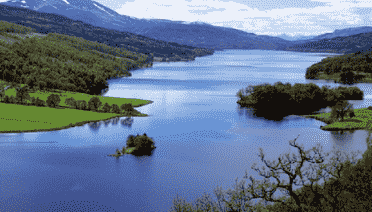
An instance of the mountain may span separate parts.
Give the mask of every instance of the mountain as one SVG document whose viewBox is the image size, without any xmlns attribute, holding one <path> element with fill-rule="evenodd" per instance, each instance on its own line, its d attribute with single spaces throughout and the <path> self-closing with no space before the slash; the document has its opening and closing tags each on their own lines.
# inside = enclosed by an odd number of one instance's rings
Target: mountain
<svg viewBox="0 0 372 212">
<path fill-rule="evenodd" d="M 97 27 L 77 20 L 73 20 L 64 16 L 50 13 L 38 12 L 44 8 L 53 8 L 59 6 L 47 4 L 42 7 L 37 7 L 38 11 L 33 10 L 23 7 L 13 7 L 0 4 L 0 20 L 4 20 L 11 23 L 18 24 L 35 29 L 37 33 L 46 34 L 53 33 L 64 34 L 77 37 L 80 37 L 86 40 L 102 43 L 113 47 L 122 48 L 127 50 L 144 54 L 152 54 L 154 60 L 174 61 L 187 60 L 193 60 L 198 56 L 203 56 L 213 54 L 213 50 L 204 49 L 200 48 L 183 45 L 176 43 L 162 41 L 131 33 L 114 30 L 110 30 L 102 27 Z M 90 20 L 94 19 L 96 17 L 92 15 L 88 17 L 88 15 L 93 13 L 85 13 L 85 17 Z M 82 14 L 74 13 L 75 17 L 82 16 Z M 76 12 L 76 8 L 70 8 L 67 10 L 72 10 Z M 32 5 L 27 5 L 30 7 L 35 7 Z M 17 4 L 17 2 L 12 3 Z"/>
<path fill-rule="evenodd" d="M 315 52 L 341 53 L 345 54 L 370 51 L 371 47 L 372 39 L 372 32 L 367 33 L 362 33 L 345 37 L 339 37 L 328 39 L 324 39 L 317 41 L 312 41 L 301 44 L 295 45 L 288 47 L 284 50 L 294 51 Z"/>
<path fill-rule="evenodd" d="M 363 27 L 345 28 L 347 29 L 336 30 L 332 33 L 328 33 L 322 34 L 318 36 L 316 36 L 312 39 L 315 40 L 330 39 L 338 37 L 346 37 L 363 33 L 367 33 L 372 32 L 372 27 L 368 26 L 361 26 Z"/>
<path fill-rule="evenodd" d="M 316 36 L 305 36 L 301 35 L 291 36 L 284 33 L 282 34 L 281 34 L 275 37 L 278 37 L 289 41 L 304 40 L 308 40 L 313 38 Z"/>
<path fill-rule="evenodd" d="M 197 47 L 219 49 L 233 48 L 248 49 L 281 49 L 290 44 L 290 41 L 271 36 L 265 36 L 257 35 L 239 30 L 230 28 L 215 26 L 201 22 L 191 22 L 173 21 L 161 19 L 141 19 L 133 18 L 129 16 L 121 15 L 114 11 L 92 0 L 85 0 L 83 1 L 77 0 L 11 0 L 0 4 L 22 8 L 27 8 L 36 11 L 57 14 L 95 26 L 124 32 L 128 32 L 159 40 Z"/>
</svg>

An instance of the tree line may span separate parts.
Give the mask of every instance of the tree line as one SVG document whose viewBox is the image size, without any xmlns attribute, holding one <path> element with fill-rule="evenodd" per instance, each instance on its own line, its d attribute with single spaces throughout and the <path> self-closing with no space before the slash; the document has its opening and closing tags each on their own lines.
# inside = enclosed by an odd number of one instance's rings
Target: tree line
<svg viewBox="0 0 372 212">
<path fill-rule="evenodd" d="M 303 115 L 310 114 L 322 108 L 335 106 L 340 100 L 362 100 L 364 93 L 363 91 L 356 87 L 339 87 L 334 89 L 330 89 L 325 86 L 320 87 L 312 83 L 304 84 L 297 83 L 293 86 L 289 83 L 284 84 L 281 82 L 277 82 L 272 85 L 267 83 L 259 85 L 253 86 L 252 85 L 238 91 L 237 95 L 240 99 L 236 102 L 243 107 L 250 107 L 254 109 L 254 113 L 258 116 L 267 118 L 268 119 L 280 120 L 287 115 Z"/>
<path fill-rule="evenodd" d="M 74 109 L 89 111 L 109 113 L 123 114 L 128 115 L 136 115 L 141 114 L 129 103 L 120 105 L 114 104 L 110 105 L 106 102 L 104 105 L 98 97 L 93 97 L 87 102 L 84 100 L 76 100 L 72 97 L 65 99 L 65 104 L 69 106 L 69 108 Z M 30 97 L 29 93 L 33 90 L 27 85 L 21 88 L 17 87 L 16 90 L 16 96 L 10 95 L 12 96 L 5 95 L 4 92 L 1 92 L 1 102 L 15 104 L 34 106 L 43 107 L 57 108 L 61 107 L 59 104 L 61 100 L 59 94 L 51 94 L 48 96 L 46 102 L 38 97 Z"/>
</svg>

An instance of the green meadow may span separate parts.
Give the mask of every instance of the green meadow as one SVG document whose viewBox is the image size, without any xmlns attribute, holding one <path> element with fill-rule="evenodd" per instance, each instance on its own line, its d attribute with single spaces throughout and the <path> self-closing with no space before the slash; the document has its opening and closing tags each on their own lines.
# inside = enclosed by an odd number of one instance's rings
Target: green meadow
<svg viewBox="0 0 372 212">
<path fill-rule="evenodd" d="M 0 115 L 0 123 L 1 129 L 0 133 L 8 133 L 31 132 L 46 131 L 59 130 L 82 125 L 91 122 L 105 120 L 117 117 L 127 116 L 125 115 L 127 114 L 105 113 L 64 108 L 55 108 L 31 106 L 0 103 L 0 110 L 3 111 Z M 146 116 L 146 114 L 142 114 L 142 116 Z"/>
</svg>

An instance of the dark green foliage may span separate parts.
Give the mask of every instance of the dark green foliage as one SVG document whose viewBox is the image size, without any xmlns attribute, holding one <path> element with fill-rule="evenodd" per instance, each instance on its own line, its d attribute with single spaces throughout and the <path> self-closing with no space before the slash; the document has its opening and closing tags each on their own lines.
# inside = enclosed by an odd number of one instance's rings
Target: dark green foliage
<svg viewBox="0 0 372 212">
<path fill-rule="evenodd" d="M 4 97 L 3 101 L 6 103 L 10 103 L 10 99 L 8 95 L 4 95 Z"/>
<path fill-rule="evenodd" d="M 370 106 L 366 109 L 371 110 L 372 110 L 372 106 Z"/>
<path fill-rule="evenodd" d="M 102 106 L 102 102 L 101 101 L 99 98 L 95 96 L 96 97 L 92 97 L 89 101 L 88 104 L 89 110 L 96 111 Z"/>
<path fill-rule="evenodd" d="M 81 110 L 87 110 L 88 109 L 88 105 L 86 101 L 84 100 L 77 100 L 76 105 L 77 103 L 77 108 Z"/>
<path fill-rule="evenodd" d="M 105 113 L 109 113 L 111 109 L 111 106 L 106 102 L 102 108 L 102 109 Z"/>
<path fill-rule="evenodd" d="M 46 104 L 44 100 L 39 99 L 39 97 L 37 97 L 34 102 L 33 105 L 37 106 L 42 107 L 46 106 Z"/>
<path fill-rule="evenodd" d="M 16 98 L 18 103 L 21 104 L 25 104 L 26 102 L 26 100 L 30 100 L 31 96 L 30 98 L 29 92 L 29 88 L 27 85 L 21 88 L 17 87 L 16 90 Z"/>
<path fill-rule="evenodd" d="M 335 120 L 336 121 L 343 121 L 346 116 L 352 117 L 351 116 L 351 114 L 354 114 L 355 116 L 353 106 L 345 100 L 342 100 L 338 102 L 337 101 L 336 105 L 335 105 L 331 107 L 332 111 L 331 112 L 331 118 Z"/>
<path fill-rule="evenodd" d="M 122 114 L 121 113 L 119 106 L 117 104 L 113 104 L 112 107 L 112 113 Z"/>
<path fill-rule="evenodd" d="M 129 104 L 122 104 L 120 107 L 121 111 L 130 111 L 128 112 L 134 111 L 134 109 L 132 105 L 133 104 L 127 103 Z"/>
<path fill-rule="evenodd" d="M 54 108 L 58 107 L 61 100 L 59 95 L 55 94 L 50 94 L 52 95 L 49 95 L 46 102 L 48 107 Z"/>
<path fill-rule="evenodd" d="M 17 103 L 16 99 L 12 94 L 9 98 L 9 103 L 10 103 L 14 104 Z"/>
<path fill-rule="evenodd" d="M 132 152 L 133 155 L 147 155 L 151 154 L 151 151 L 155 148 L 154 143 L 154 141 L 146 135 L 145 134 L 143 135 L 137 135 L 134 139 L 134 149 Z"/>
<path fill-rule="evenodd" d="M 65 104 L 70 106 L 70 108 L 74 109 L 78 109 L 77 102 L 73 97 L 69 97 L 71 98 L 66 98 L 65 100 Z"/>
<path fill-rule="evenodd" d="M 265 117 L 266 119 L 279 120 L 288 115 L 303 115 L 310 114 L 328 106 L 334 106 L 338 101 L 351 99 L 356 100 L 363 99 L 364 92 L 356 87 L 339 87 L 335 89 L 330 89 L 324 86 L 320 88 L 313 83 L 305 84 L 296 83 L 295 85 L 285 84 L 278 82 L 273 85 L 267 84 L 267 83 L 255 86 L 249 86 L 245 89 L 238 90 L 237 96 L 242 98 L 236 102 L 243 107 L 250 107 L 254 109 L 254 114 L 259 117 Z"/>
<path fill-rule="evenodd" d="M 128 149 L 128 147 L 135 147 L 135 139 L 134 141 L 135 137 L 133 135 L 129 135 L 127 139 L 126 145 Z"/>
</svg>

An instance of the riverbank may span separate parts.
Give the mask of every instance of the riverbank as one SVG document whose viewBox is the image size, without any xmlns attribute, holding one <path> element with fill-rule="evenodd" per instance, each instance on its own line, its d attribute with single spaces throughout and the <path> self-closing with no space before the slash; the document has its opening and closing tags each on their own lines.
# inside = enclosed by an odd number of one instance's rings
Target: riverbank
<svg viewBox="0 0 372 212">
<path fill-rule="evenodd" d="M 54 108 L 19 105 L 4 103 L 0 103 L 0 111 L 8 111 L 6 113 L 2 112 L 0 115 L 0 133 L 10 133 L 33 132 L 53 131 L 65 129 L 77 126 L 81 126 L 87 123 L 94 122 L 103 121 L 118 117 L 123 117 L 130 116 L 126 113 L 120 114 L 88 111 L 72 109 L 65 107 Z M 149 115 L 140 113 L 136 115 L 131 114 L 130 117 L 145 117 Z M 148 104 L 153 103 L 150 100 Z"/>
<path fill-rule="evenodd" d="M 333 124 L 330 118 L 330 113 L 324 113 L 312 115 L 299 115 L 306 118 L 312 118 L 323 122 L 327 124 L 328 125 L 322 126 L 321 125 L 320 129 L 328 131 L 350 130 L 372 130 L 372 110 L 371 110 L 367 108 L 362 108 L 360 109 L 354 109 L 355 115 L 355 117 L 351 118 L 345 118 L 344 121 L 333 122 Z"/>
</svg>

